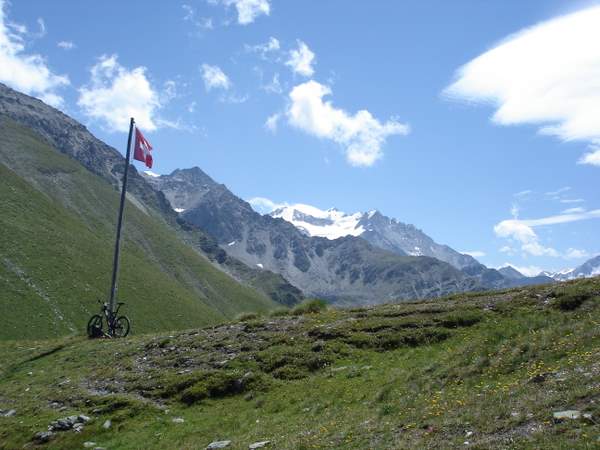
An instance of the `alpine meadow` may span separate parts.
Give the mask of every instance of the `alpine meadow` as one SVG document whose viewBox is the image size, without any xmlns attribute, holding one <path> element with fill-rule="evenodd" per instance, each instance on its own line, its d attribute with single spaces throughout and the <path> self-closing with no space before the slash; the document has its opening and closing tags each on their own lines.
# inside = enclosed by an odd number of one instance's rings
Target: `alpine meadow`
<svg viewBox="0 0 600 450">
<path fill-rule="evenodd" d="M 0 449 L 190 450 L 203 449 L 371 449 L 590 450 L 600 448 L 600 114 L 600 2 L 559 0 L 423 1 L 210 0 L 73 2 L 66 0 L 0 0 Z"/>
</svg>

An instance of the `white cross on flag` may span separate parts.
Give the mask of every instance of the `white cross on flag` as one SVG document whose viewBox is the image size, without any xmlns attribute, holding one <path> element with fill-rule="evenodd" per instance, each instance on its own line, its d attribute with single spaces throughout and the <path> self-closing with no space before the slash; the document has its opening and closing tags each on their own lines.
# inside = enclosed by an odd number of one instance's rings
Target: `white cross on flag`
<svg viewBox="0 0 600 450">
<path fill-rule="evenodd" d="M 135 128 L 134 158 L 134 159 L 145 163 L 148 168 L 152 168 L 153 163 L 152 152 L 151 154 L 152 149 L 151 145 L 142 134 L 136 126 Z"/>
</svg>

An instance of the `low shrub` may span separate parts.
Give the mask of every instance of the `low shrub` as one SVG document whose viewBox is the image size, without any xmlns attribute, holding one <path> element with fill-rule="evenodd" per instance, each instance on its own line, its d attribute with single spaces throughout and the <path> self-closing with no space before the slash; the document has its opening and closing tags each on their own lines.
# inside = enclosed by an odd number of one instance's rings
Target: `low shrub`
<svg viewBox="0 0 600 450">
<path fill-rule="evenodd" d="M 265 390 L 268 384 L 265 377 L 259 374 L 257 375 L 252 372 L 248 372 L 242 375 L 238 372 L 212 371 L 210 372 L 205 372 L 202 377 L 191 386 L 185 389 L 181 395 L 181 401 L 186 404 L 190 405 L 207 398 L 218 398 L 240 394 L 249 390 L 254 389 Z"/>
<path fill-rule="evenodd" d="M 327 302 L 321 299 L 307 299 L 292 309 L 291 312 L 292 315 L 298 315 L 311 314 L 318 313 L 327 309 Z"/>
<path fill-rule="evenodd" d="M 576 294 L 560 293 L 556 299 L 553 303 L 554 307 L 562 311 L 570 311 L 574 310 L 578 308 L 587 300 L 592 296 L 589 294 Z"/>
<path fill-rule="evenodd" d="M 286 316 L 290 314 L 290 310 L 287 308 L 277 308 L 271 311 L 270 310 L 269 316 L 272 317 L 281 317 Z"/>
<path fill-rule="evenodd" d="M 256 313 L 252 312 L 243 312 L 245 313 L 241 313 L 237 316 L 236 317 L 236 321 L 241 322 L 243 322 L 260 319 L 260 315 Z"/>
</svg>

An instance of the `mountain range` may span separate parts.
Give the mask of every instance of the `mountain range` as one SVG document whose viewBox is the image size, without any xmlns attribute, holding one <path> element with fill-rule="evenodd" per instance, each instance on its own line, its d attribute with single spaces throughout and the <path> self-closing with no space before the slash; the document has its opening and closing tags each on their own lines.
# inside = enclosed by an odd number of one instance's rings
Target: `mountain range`
<svg viewBox="0 0 600 450">
<path fill-rule="evenodd" d="M 348 215 L 336 209 L 325 211 L 306 205 L 296 205 L 278 209 L 267 215 L 258 214 L 250 204 L 235 195 L 224 185 L 216 182 L 198 167 L 190 169 L 179 169 L 167 175 L 144 174 L 146 180 L 165 196 L 183 220 L 197 226 L 213 237 L 227 253 L 249 265 L 278 273 L 307 295 L 322 297 L 338 304 L 370 304 L 423 297 L 435 297 L 455 292 L 512 287 L 521 285 L 546 283 L 555 281 L 547 277 L 505 277 L 501 272 L 486 267 L 470 256 L 462 254 L 447 246 L 438 244 L 418 228 L 387 217 L 376 211 Z"/>
<path fill-rule="evenodd" d="M 543 271 L 540 275 L 546 276 L 558 281 L 566 281 L 581 278 L 585 278 L 600 275 L 600 255 L 599 255 L 592 258 L 581 265 L 575 268 L 562 270 L 557 272 L 553 272 Z"/>
<path fill-rule="evenodd" d="M 194 323 L 211 323 L 242 312 L 272 309 L 278 305 L 292 306 L 307 296 L 321 297 L 339 305 L 362 305 L 441 296 L 454 293 L 553 282 L 553 278 L 543 275 L 531 279 L 513 271 L 490 269 L 471 257 L 439 243 L 417 228 L 375 211 L 347 214 L 335 209 L 324 211 L 305 205 L 286 206 L 264 216 L 199 168 L 179 169 L 166 176 L 140 172 L 130 165 L 124 258 L 121 294 L 130 299 L 144 330 L 182 328 Z M 12 317 L 6 336 L 24 332 L 17 327 L 36 307 L 34 301 L 45 305 L 36 325 L 25 334 L 37 337 L 80 329 L 84 318 L 95 308 L 89 299 L 105 297 L 120 184 L 125 165 L 121 154 L 92 135 L 82 124 L 40 101 L 0 84 L 0 159 L 2 198 L 2 230 L 0 280 L 12 303 L 3 303 L 5 317 Z M 152 314 L 160 310 L 160 320 L 152 321 Z M 595 266 L 581 271 L 594 274 Z M 132 261 L 143 269 L 134 270 Z"/>
</svg>

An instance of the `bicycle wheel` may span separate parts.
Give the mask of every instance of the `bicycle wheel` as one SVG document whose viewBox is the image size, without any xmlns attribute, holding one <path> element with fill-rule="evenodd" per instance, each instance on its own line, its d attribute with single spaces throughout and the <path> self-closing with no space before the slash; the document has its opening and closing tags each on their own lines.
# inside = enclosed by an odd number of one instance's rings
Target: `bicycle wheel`
<svg viewBox="0 0 600 450">
<path fill-rule="evenodd" d="M 115 322 L 114 337 L 124 338 L 129 334 L 130 330 L 130 323 L 129 319 L 125 316 L 119 316 Z"/>
<path fill-rule="evenodd" d="M 100 337 L 104 334 L 102 329 L 103 325 L 102 317 L 99 315 L 93 315 L 90 319 L 87 326 L 87 333 L 89 338 L 96 338 Z"/>
</svg>

